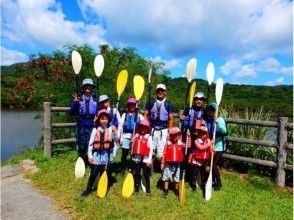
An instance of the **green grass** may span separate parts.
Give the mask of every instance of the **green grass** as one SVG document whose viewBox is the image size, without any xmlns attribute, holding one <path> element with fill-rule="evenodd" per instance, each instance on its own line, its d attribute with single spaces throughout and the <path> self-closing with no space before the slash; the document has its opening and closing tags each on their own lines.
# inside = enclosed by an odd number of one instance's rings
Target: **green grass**
<svg viewBox="0 0 294 220">
<path fill-rule="evenodd" d="M 184 219 L 292 219 L 293 214 L 292 205 L 293 207 L 292 193 L 286 190 L 282 190 L 276 187 L 267 179 L 256 176 L 249 176 L 244 179 L 242 175 L 222 170 L 223 187 L 221 191 L 213 192 L 212 199 L 207 203 L 203 197 L 201 192 L 198 188 L 194 194 L 190 189 L 186 184 L 186 201 L 184 207 L 180 207 L 178 202 L 171 190 L 166 200 L 161 198 L 162 192 L 156 188 L 156 183 L 161 174 L 156 173 L 153 175 L 152 186 L 152 196 L 148 197 L 140 191 L 140 194 L 127 199 L 121 196 L 121 192 L 123 181 L 123 177 L 116 175 L 117 182 L 111 188 L 105 199 L 99 199 L 94 192 L 85 199 L 79 196 L 81 192 L 85 189 L 89 172 L 88 169 L 84 178 L 76 180 L 74 176 L 74 167 L 77 156 L 75 151 L 65 147 L 55 147 L 53 157 L 49 159 L 45 158 L 41 150 L 35 150 L 27 152 L 8 161 L 7 163 L 16 163 L 25 158 L 31 158 L 35 160 L 40 169 L 40 173 L 28 175 L 34 185 L 43 193 L 49 195 L 55 199 L 55 207 L 63 210 L 74 219 Z"/>
</svg>

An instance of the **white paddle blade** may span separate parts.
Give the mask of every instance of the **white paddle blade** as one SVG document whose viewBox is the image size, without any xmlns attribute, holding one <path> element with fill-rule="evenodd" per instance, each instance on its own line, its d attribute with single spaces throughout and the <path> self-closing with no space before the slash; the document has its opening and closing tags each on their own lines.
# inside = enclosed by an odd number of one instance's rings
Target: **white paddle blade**
<svg viewBox="0 0 294 220">
<path fill-rule="evenodd" d="M 81 56 L 78 52 L 74 50 L 73 52 L 72 50 L 72 64 L 75 74 L 79 74 L 80 71 L 82 66 L 82 60 Z"/>
<path fill-rule="evenodd" d="M 152 82 L 151 81 L 152 69 L 152 65 L 151 65 L 149 70 L 148 77 L 148 83 Z"/>
<path fill-rule="evenodd" d="M 213 81 L 215 73 L 215 68 L 213 63 L 211 62 L 209 62 L 206 69 L 206 73 L 208 84 L 211 85 Z"/>
<path fill-rule="evenodd" d="M 94 67 L 95 73 L 97 77 L 100 77 L 103 71 L 104 67 L 104 59 L 102 55 L 97 55 L 95 58 L 94 63 Z"/>
<path fill-rule="evenodd" d="M 205 200 L 208 201 L 211 199 L 212 193 L 212 173 L 210 172 L 205 188 Z"/>
<path fill-rule="evenodd" d="M 76 179 L 81 178 L 84 176 L 85 172 L 85 164 L 82 158 L 80 157 L 78 157 L 78 158 L 75 165 L 75 175 Z"/>
<path fill-rule="evenodd" d="M 221 101 L 223 90 L 223 80 L 222 78 L 218 78 L 216 83 L 216 87 L 215 94 L 217 104 L 219 105 Z"/>
<path fill-rule="evenodd" d="M 197 64 L 197 60 L 194 58 L 193 58 L 189 60 L 186 67 L 186 76 L 189 83 L 192 81 L 196 68 Z"/>
</svg>

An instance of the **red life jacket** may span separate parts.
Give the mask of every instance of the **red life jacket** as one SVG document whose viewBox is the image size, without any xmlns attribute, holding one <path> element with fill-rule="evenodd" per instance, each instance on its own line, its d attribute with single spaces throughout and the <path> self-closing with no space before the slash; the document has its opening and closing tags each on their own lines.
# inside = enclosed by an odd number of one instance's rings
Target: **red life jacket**
<svg viewBox="0 0 294 220">
<path fill-rule="evenodd" d="M 204 140 L 204 142 L 201 140 L 197 139 L 195 140 L 196 154 L 195 152 L 194 157 L 197 161 L 197 159 L 210 159 L 211 157 L 211 148 L 210 141 L 206 140 Z"/>
<path fill-rule="evenodd" d="M 106 149 L 106 150 L 110 148 L 111 142 L 109 129 L 107 129 L 103 132 L 101 131 L 97 128 L 96 134 L 94 139 L 93 146 L 94 150 L 97 150 L 101 148 L 102 146 L 102 149 Z M 100 134 L 104 134 L 103 136 Z"/>
<path fill-rule="evenodd" d="M 136 134 L 135 137 L 134 141 L 133 150 L 132 154 L 134 155 L 134 154 L 142 156 L 149 156 L 150 149 L 148 145 L 148 137 L 150 136 L 144 136 Z"/>
<path fill-rule="evenodd" d="M 183 144 L 181 141 L 177 141 L 177 143 L 173 143 L 169 141 L 167 141 L 167 143 L 165 155 L 165 160 L 166 162 L 175 163 L 179 163 L 183 162 L 184 159 Z"/>
</svg>

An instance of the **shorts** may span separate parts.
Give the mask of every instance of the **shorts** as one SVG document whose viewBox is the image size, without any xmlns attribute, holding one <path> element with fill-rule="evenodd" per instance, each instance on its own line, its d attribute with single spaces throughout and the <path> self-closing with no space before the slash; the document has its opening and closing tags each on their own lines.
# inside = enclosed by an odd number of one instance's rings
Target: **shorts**
<svg viewBox="0 0 294 220">
<path fill-rule="evenodd" d="M 180 182 L 180 164 L 166 164 L 166 166 L 163 171 L 162 178 L 163 181 Z"/>
</svg>

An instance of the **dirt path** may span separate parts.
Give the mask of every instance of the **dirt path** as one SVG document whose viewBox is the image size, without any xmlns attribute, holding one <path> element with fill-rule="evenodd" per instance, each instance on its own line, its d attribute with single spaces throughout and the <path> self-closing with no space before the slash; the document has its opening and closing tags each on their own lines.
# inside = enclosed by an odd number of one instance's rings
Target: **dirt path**
<svg viewBox="0 0 294 220">
<path fill-rule="evenodd" d="M 53 202 L 52 199 L 39 193 L 35 188 L 31 185 L 29 180 L 24 178 L 20 171 L 25 166 L 31 166 L 22 164 L 23 165 L 14 165 L 1 167 L 1 220 L 9 220 L 7 219 L 15 220 L 31 220 L 50 219 L 58 220 L 69 219 L 67 216 L 63 215 L 61 211 L 54 210 L 52 207 Z"/>
</svg>

